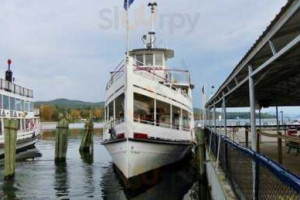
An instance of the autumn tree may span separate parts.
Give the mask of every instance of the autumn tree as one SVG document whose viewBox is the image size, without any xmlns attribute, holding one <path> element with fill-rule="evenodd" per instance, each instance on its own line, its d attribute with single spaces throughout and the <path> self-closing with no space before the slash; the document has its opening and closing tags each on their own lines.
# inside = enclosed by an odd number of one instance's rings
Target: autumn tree
<svg viewBox="0 0 300 200">
<path fill-rule="evenodd" d="M 97 120 L 101 120 L 103 117 L 103 112 L 104 112 L 102 108 L 96 108 L 98 109 L 94 109 L 94 118 L 99 119 Z"/>
<path fill-rule="evenodd" d="M 75 120 L 80 118 L 80 113 L 77 109 L 73 109 L 70 114 L 72 119 Z"/>
<path fill-rule="evenodd" d="M 85 109 L 81 109 L 83 110 L 80 110 L 80 114 L 82 118 L 87 119 L 89 117 L 90 113 L 90 111 Z"/>
<path fill-rule="evenodd" d="M 40 108 L 40 114 L 43 121 L 51 121 L 54 119 L 52 118 L 55 110 L 55 108 L 53 106 L 49 105 L 42 105 Z"/>
</svg>

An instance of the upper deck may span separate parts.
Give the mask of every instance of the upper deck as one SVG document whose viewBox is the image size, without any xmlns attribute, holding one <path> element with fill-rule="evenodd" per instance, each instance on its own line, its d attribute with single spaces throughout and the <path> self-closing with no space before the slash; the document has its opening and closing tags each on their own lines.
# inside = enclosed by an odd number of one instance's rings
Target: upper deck
<svg viewBox="0 0 300 200">
<path fill-rule="evenodd" d="M 167 69 L 167 63 L 168 59 L 174 56 L 173 50 L 167 49 L 160 49 L 157 48 L 153 49 L 137 49 L 130 51 L 130 55 L 133 59 L 133 70 L 134 74 L 139 75 L 143 77 L 159 83 L 175 90 L 177 89 L 181 89 L 183 93 L 187 95 L 189 88 L 193 89 L 190 78 L 190 74 L 188 70 L 172 69 Z M 124 60 L 111 72 L 111 77 L 106 87 L 106 90 L 109 90 L 115 82 L 121 78 L 124 74 Z"/>
<path fill-rule="evenodd" d="M 33 90 L 22 87 L 9 81 L 5 80 L 1 78 L 0 79 L 0 90 L 4 91 L 21 96 L 29 98 L 33 98 Z"/>
</svg>

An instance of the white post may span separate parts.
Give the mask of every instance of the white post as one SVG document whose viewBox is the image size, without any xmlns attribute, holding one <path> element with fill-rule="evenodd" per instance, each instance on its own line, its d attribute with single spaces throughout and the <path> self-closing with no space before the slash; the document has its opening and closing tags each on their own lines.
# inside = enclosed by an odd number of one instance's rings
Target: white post
<svg viewBox="0 0 300 200">
<path fill-rule="evenodd" d="M 170 106 L 170 127 L 172 130 L 173 126 L 173 108 L 171 104 Z"/>
<path fill-rule="evenodd" d="M 214 133 L 218 132 L 217 131 L 216 122 L 216 107 L 214 103 L 213 110 L 213 119 L 214 123 L 213 121 L 214 125 Z"/>
<path fill-rule="evenodd" d="M 154 126 L 156 126 L 157 122 L 156 123 L 157 119 L 157 107 L 156 109 L 157 105 L 157 101 L 158 100 L 154 99 Z"/>
<path fill-rule="evenodd" d="M 224 132 L 227 137 L 227 118 L 226 107 L 226 103 L 225 96 L 223 93 L 223 112 L 224 126 Z"/>
<path fill-rule="evenodd" d="M 209 150 L 209 155 L 211 151 L 212 136 L 212 120 L 210 119 L 209 121 L 210 133 Z M 211 113 L 211 108 L 209 108 L 209 111 L 210 117 L 211 119 L 212 112 Z"/>
<path fill-rule="evenodd" d="M 252 66 L 249 65 L 248 67 L 249 79 L 249 92 L 250 108 L 250 112 L 251 120 L 250 118 L 251 126 L 251 130 L 252 138 L 251 142 L 252 150 L 256 152 L 257 150 L 257 143 L 256 124 L 255 105 L 255 94 L 254 81 L 252 75 Z M 253 199 L 256 200 L 258 197 L 258 179 L 257 168 L 257 164 L 253 159 L 252 164 L 253 180 Z"/>
</svg>

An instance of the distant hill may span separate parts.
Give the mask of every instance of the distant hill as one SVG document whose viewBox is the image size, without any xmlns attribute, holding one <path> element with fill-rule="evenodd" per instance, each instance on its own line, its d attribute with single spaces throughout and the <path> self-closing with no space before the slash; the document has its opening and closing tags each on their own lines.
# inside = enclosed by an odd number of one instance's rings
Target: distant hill
<svg viewBox="0 0 300 200">
<path fill-rule="evenodd" d="M 58 99 L 56 99 L 49 101 L 40 101 L 34 102 L 34 106 L 36 107 L 40 107 L 42 105 L 51 105 L 61 107 L 63 107 L 67 109 L 70 108 L 97 108 L 102 107 L 104 106 L 104 102 L 88 102 L 76 100 L 73 100 L 62 98 Z"/>
</svg>

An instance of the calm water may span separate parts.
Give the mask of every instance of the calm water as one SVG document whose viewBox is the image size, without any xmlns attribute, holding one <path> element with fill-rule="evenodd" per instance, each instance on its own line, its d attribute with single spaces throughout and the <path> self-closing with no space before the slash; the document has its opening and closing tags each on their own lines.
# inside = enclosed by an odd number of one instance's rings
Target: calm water
<svg viewBox="0 0 300 200">
<path fill-rule="evenodd" d="M 129 183 L 122 180 L 114 166 L 110 157 L 104 147 L 100 145 L 102 139 L 101 130 L 95 131 L 94 142 L 94 155 L 80 155 L 78 150 L 80 145 L 81 137 L 81 130 L 72 130 L 69 139 L 69 144 L 67 158 L 67 162 L 65 165 L 55 166 L 54 161 L 54 132 L 45 132 L 36 145 L 37 148 L 18 155 L 18 160 L 16 168 L 16 176 L 14 181 L 3 181 L 3 164 L 0 168 L 1 173 L 0 178 L 0 198 L 3 199 L 157 199 L 207 199 L 206 194 L 206 188 L 204 184 L 199 184 L 196 180 L 196 175 L 188 160 L 181 163 L 163 168 L 138 177 Z"/>
</svg>

